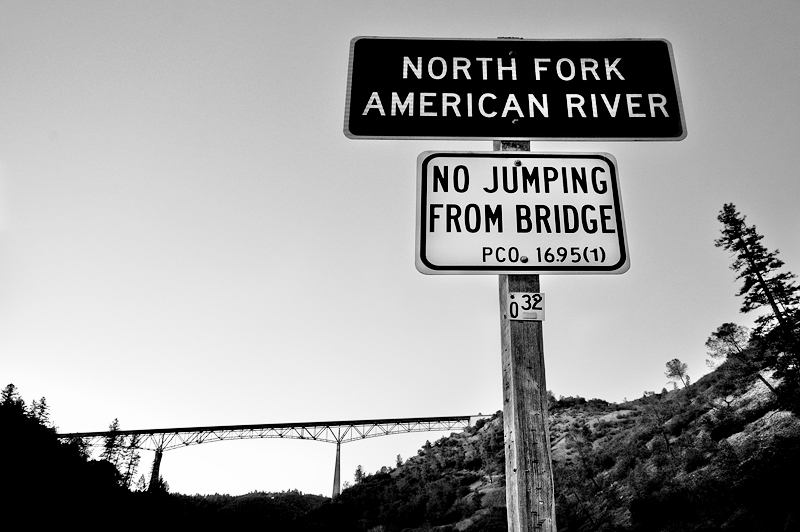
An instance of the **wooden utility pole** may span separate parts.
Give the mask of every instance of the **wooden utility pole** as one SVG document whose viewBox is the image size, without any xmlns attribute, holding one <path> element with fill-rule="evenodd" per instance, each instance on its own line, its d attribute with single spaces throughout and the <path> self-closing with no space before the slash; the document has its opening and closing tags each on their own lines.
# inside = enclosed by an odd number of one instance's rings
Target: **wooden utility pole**
<svg viewBox="0 0 800 532">
<path fill-rule="evenodd" d="M 508 315 L 509 294 L 515 292 L 540 292 L 539 275 L 499 275 L 503 384 L 503 400 L 506 477 L 506 501 L 509 532 L 556 532 L 555 503 L 547 412 L 547 400 L 542 329 L 542 321 L 512 321 Z M 494 141 L 494 151 L 529 151 L 530 143 L 526 141 Z"/>
</svg>

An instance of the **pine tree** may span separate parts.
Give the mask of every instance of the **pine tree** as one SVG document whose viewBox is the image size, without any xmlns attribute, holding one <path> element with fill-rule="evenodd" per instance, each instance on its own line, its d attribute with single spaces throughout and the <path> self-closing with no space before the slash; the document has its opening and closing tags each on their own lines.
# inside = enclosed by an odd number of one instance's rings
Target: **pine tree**
<svg viewBox="0 0 800 532">
<path fill-rule="evenodd" d="M 737 279 L 743 280 L 737 295 L 743 297 L 741 312 L 745 313 L 767 306 L 771 312 L 756 318 L 749 345 L 757 350 L 761 369 L 773 370 L 776 377 L 782 380 L 779 393 L 792 409 L 800 410 L 800 288 L 795 283 L 796 275 L 788 271 L 781 271 L 785 263 L 778 258 L 778 250 L 768 251 L 761 242 L 763 236 L 758 233 L 755 226 L 746 224 L 745 217 L 738 212 L 733 204 L 729 203 L 724 205 L 717 218 L 723 225 L 722 236 L 715 241 L 715 245 L 733 253 L 731 269 L 737 272 Z"/>
<path fill-rule="evenodd" d="M 139 492 L 143 492 L 147 491 L 148 484 L 144 474 L 141 474 L 137 482 L 133 491 Z"/>
<path fill-rule="evenodd" d="M 52 427 L 49 416 L 49 407 L 44 396 L 38 401 L 34 399 L 28 409 L 28 415 L 37 420 L 43 425 L 47 427 Z"/>
<path fill-rule="evenodd" d="M 354 480 L 356 485 L 363 481 L 366 476 L 364 472 L 362 465 L 358 465 L 355 471 Z"/>
<path fill-rule="evenodd" d="M 738 273 L 737 279 L 742 279 L 743 283 L 737 295 L 743 297 L 741 312 L 746 313 L 768 305 L 773 313 L 759 317 L 756 321 L 758 325 L 757 333 L 764 336 L 776 328 L 780 330 L 781 341 L 796 349 L 797 320 L 800 313 L 800 288 L 795 283 L 796 276 L 789 271 L 778 272 L 785 264 L 777 257 L 779 251 L 770 252 L 760 243 L 764 236 L 757 233 L 755 225 L 749 226 L 745 223 L 745 217 L 738 212 L 733 204 L 728 203 L 721 209 L 718 219 L 723 225 L 722 236 L 715 241 L 715 245 L 735 254 L 730 268 Z"/>
<path fill-rule="evenodd" d="M 672 380 L 680 380 L 686 388 L 689 385 L 690 381 L 689 375 L 687 373 L 688 365 L 676 358 L 669 361 L 666 365 L 667 371 L 665 372 L 665 376 Z"/>
<path fill-rule="evenodd" d="M 769 383 L 759 371 L 758 363 L 754 356 L 754 349 L 749 346 L 749 333 L 747 328 L 731 323 L 725 323 L 712 333 L 705 344 L 709 354 L 713 359 L 722 358 L 735 360 L 745 369 L 748 374 L 755 374 L 769 390 L 773 392 L 776 396 L 780 396 L 776 389 Z"/>
<path fill-rule="evenodd" d="M 12 383 L 9 383 L 0 393 L 0 404 L 7 405 L 12 405 L 17 406 L 24 407 L 24 402 L 21 398 L 18 391 L 16 386 Z"/>
<path fill-rule="evenodd" d="M 121 465 L 121 472 L 123 476 L 123 481 L 126 487 L 130 489 L 133 484 L 133 480 L 140 461 L 140 455 L 138 451 L 140 436 L 138 435 L 131 435 L 128 440 L 127 444 L 123 444 Z"/>
<path fill-rule="evenodd" d="M 119 421 L 116 417 L 109 426 L 109 434 L 105 438 L 103 450 L 101 454 L 101 458 L 109 462 L 119 470 L 123 459 L 123 437 L 118 434 L 120 429 Z"/>
</svg>

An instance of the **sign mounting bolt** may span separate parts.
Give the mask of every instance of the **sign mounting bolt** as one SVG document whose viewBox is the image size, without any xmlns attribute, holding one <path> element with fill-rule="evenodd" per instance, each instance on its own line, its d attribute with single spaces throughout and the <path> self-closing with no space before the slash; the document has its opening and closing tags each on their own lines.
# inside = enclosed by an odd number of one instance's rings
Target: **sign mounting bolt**
<svg viewBox="0 0 800 532">
<path fill-rule="evenodd" d="M 514 162 L 514 166 L 518 167 L 522 165 L 521 161 L 519 160 L 515 160 Z"/>
</svg>

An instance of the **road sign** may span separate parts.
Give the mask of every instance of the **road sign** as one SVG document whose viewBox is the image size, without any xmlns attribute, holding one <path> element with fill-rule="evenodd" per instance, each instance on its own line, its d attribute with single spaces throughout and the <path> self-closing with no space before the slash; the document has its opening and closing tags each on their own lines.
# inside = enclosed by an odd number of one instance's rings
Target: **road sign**
<svg viewBox="0 0 800 532">
<path fill-rule="evenodd" d="M 430 39 L 358 37 L 351 41 L 344 133 L 350 138 L 503 140 L 511 139 L 584 140 L 680 140 L 687 136 L 671 43 L 660 39 L 578 40 L 465 39 Z"/>
<path fill-rule="evenodd" d="M 420 272 L 428 274 L 584 274 L 623 273 L 629 268 L 629 261 L 616 163 L 612 155 L 605 153 L 572 153 L 554 154 L 523 152 L 429 152 L 419 154 L 417 164 L 417 198 L 416 265 Z"/>
<path fill-rule="evenodd" d="M 545 308 L 544 307 L 544 294 L 540 293 L 516 292 L 511 292 L 507 300 L 507 306 L 506 311 L 509 319 L 516 321 L 544 321 Z"/>
</svg>

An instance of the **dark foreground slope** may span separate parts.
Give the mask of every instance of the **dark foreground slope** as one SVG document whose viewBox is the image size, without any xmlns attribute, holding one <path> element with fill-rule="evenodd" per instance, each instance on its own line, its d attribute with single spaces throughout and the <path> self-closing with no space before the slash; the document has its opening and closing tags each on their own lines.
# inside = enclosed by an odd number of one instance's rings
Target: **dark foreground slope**
<svg viewBox="0 0 800 532">
<path fill-rule="evenodd" d="M 4 523 L 13 523 L 23 530 L 46 530 L 63 528 L 67 526 L 102 526 L 118 530 L 160 530 L 172 527 L 196 530 L 226 530 L 232 527 L 248 527 L 255 526 L 277 532 L 294 532 L 296 519 L 320 505 L 326 498 L 316 495 L 305 495 L 295 490 L 278 493 L 255 492 L 239 496 L 222 495 L 190 496 L 169 493 L 165 490 L 153 493 L 131 491 L 127 488 L 122 474 L 108 461 L 91 459 L 79 442 L 65 443 L 60 441 L 47 419 L 46 411 L 37 407 L 36 401 L 29 408 L 19 397 L 12 384 L 4 388 L 0 408 L 0 512 Z"/>
<path fill-rule="evenodd" d="M 658 394 L 646 392 L 642 398 L 621 404 L 573 397 L 550 401 L 550 431 L 555 479 L 558 528 L 560 532 L 675 532 L 710 531 L 785 532 L 800 531 L 800 423 L 795 415 L 778 407 L 772 392 L 758 380 L 725 365 L 688 387 Z M 334 500 L 292 491 L 234 496 L 131 492 L 124 487 L 119 473 L 109 462 L 88 459 L 79 446 L 59 443 L 52 428 L 20 402 L 5 401 L 0 406 L 0 470 L 4 476 L 0 496 L 4 517 L 39 528 L 67 523 L 102 522 L 121 530 L 157 524 L 159 529 L 172 525 L 201 530 L 253 525 L 275 531 L 429 531 L 490 532 L 506 530 L 502 413 L 425 446 L 404 463 L 365 476 Z"/>
</svg>

